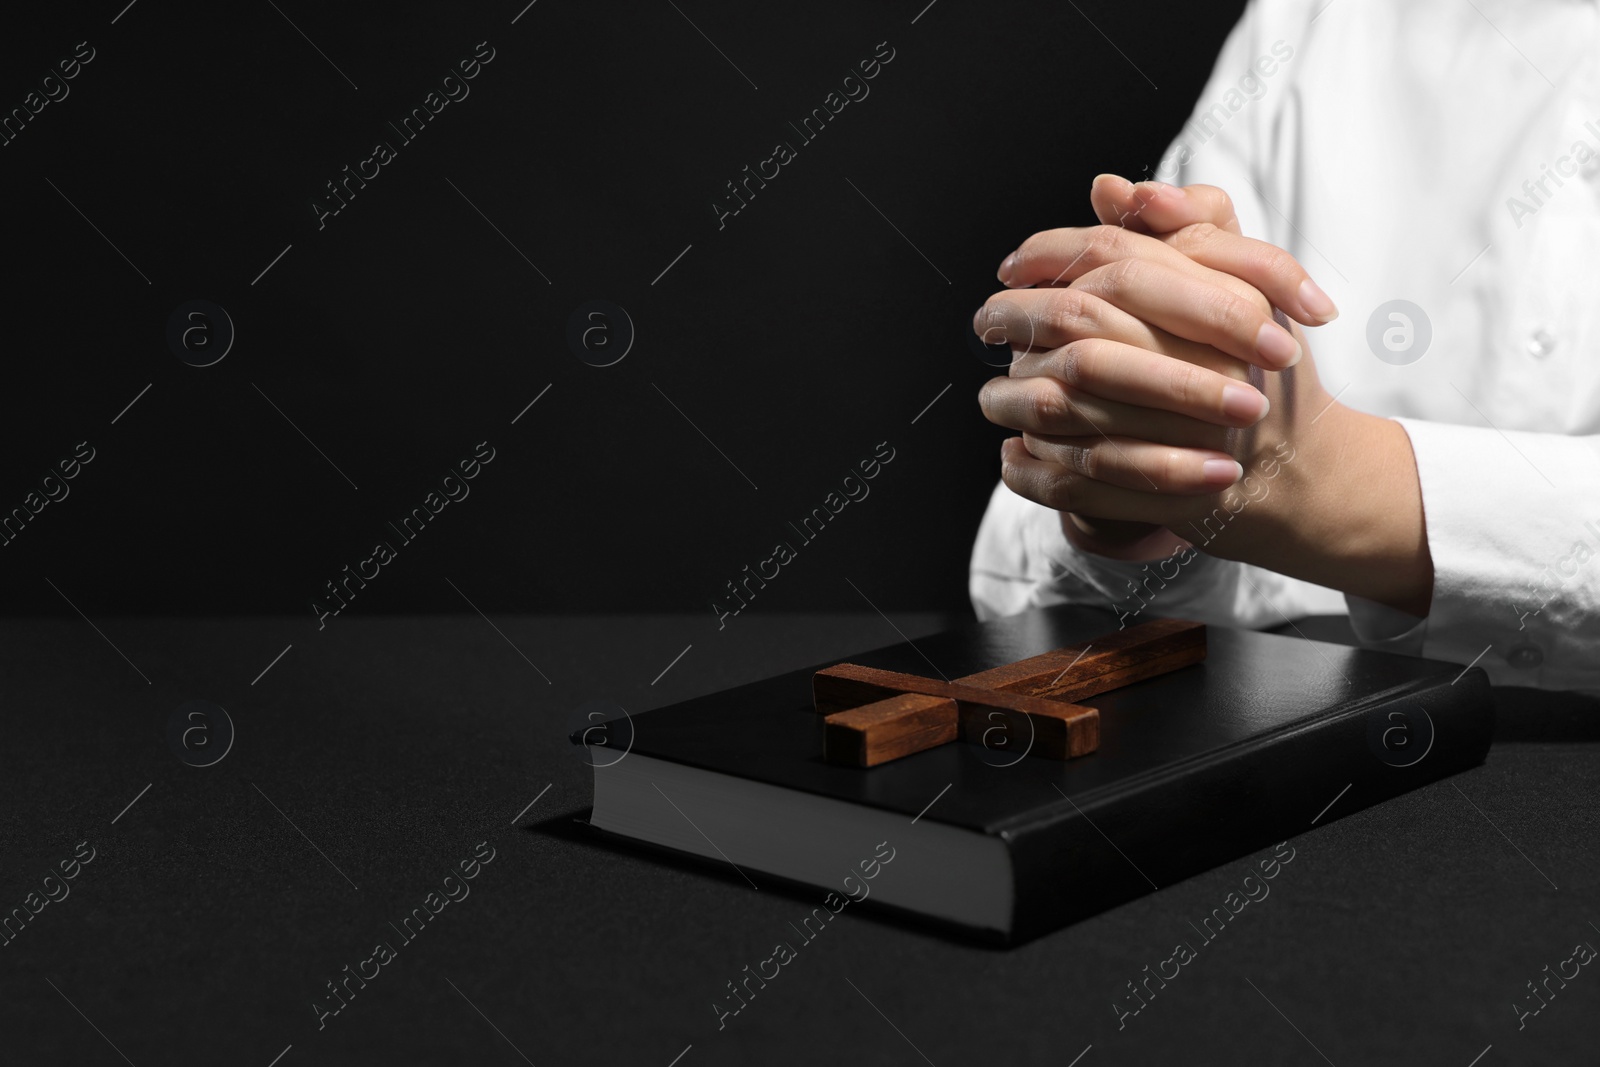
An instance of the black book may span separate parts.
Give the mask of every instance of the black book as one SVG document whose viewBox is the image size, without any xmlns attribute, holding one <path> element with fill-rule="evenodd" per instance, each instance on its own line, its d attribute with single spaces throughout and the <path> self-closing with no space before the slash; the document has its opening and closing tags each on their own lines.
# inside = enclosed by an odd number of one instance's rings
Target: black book
<svg viewBox="0 0 1600 1067">
<path fill-rule="evenodd" d="M 1027 738 L 995 737 L 986 745 L 957 741 L 866 770 L 822 762 L 820 718 L 812 708 L 813 667 L 669 706 L 572 735 L 589 745 L 595 789 L 590 825 L 602 831 L 703 859 L 759 884 L 774 878 L 819 889 L 829 914 L 857 901 L 922 917 L 946 928 L 1001 943 L 1024 941 L 1483 762 L 1491 740 L 1493 719 L 1487 676 L 1480 669 L 1285 636 L 1212 626 L 1205 662 L 1081 701 L 1100 710 L 1099 751 L 1063 762 L 1022 754 Z M 1113 615 L 1090 609 L 1058 606 L 982 623 L 849 657 L 850 663 L 951 679 L 1058 648 L 1083 645 L 1116 628 Z"/>
</svg>

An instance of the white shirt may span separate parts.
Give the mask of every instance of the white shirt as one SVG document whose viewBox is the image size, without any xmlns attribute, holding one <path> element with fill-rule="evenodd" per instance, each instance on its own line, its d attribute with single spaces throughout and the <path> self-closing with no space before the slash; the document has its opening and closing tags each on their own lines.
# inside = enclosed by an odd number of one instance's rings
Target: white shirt
<svg viewBox="0 0 1600 1067">
<path fill-rule="evenodd" d="M 1307 614 L 1348 613 L 1364 645 L 1483 666 L 1497 684 L 1600 691 L 1600 19 L 1595 3 L 1486 0 L 1254 0 L 1230 37 L 1193 115 L 1152 177 L 1176 184 L 1212 183 L 1232 195 L 1243 231 L 1291 251 L 1339 305 L 1341 318 L 1308 334 L 1323 385 L 1347 406 L 1400 421 L 1415 451 L 1435 578 L 1430 614 L 1424 620 L 1273 572 L 1205 555 L 1162 573 L 1076 551 L 1065 541 L 1055 512 L 996 487 L 973 549 L 969 590 L 981 618 L 1064 601 L 1112 608 L 1132 623 L 1143 604 L 1156 613 L 1257 629 Z M 1392 319 L 1381 306 L 1399 298 L 1423 311 Z M 1424 320 L 1432 339 L 1420 348 Z"/>
</svg>

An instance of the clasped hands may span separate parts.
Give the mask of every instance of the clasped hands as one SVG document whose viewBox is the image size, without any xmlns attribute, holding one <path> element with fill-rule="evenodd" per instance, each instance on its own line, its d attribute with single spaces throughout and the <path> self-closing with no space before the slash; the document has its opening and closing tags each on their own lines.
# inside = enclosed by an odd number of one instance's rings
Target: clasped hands
<svg viewBox="0 0 1600 1067">
<path fill-rule="evenodd" d="M 1432 584 L 1414 458 L 1400 425 L 1340 405 L 1319 382 L 1302 329 L 1332 321 L 1338 310 L 1292 255 L 1267 243 L 1243 237 L 1227 193 L 1210 186 L 1177 187 L 1101 175 L 1090 194 L 1100 226 L 1042 231 L 1025 240 L 998 268 L 1005 289 L 990 297 L 973 319 L 982 340 L 1012 347 L 1010 373 L 985 384 L 978 400 L 987 419 L 1022 434 L 1002 444 L 1002 478 L 1011 491 L 1061 512 L 1062 531 L 1079 548 L 1117 558 L 1150 561 L 1191 546 L 1215 555 L 1249 562 L 1426 615 Z"/>
</svg>

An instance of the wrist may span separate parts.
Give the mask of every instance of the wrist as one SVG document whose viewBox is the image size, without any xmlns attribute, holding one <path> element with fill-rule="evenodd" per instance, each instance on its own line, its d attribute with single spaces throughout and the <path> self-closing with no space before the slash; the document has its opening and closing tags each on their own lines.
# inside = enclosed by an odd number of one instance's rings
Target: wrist
<svg viewBox="0 0 1600 1067">
<path fill-rule="evenodd" d="M 1190 544 L 1161 526 L 1142 522 L 1093 519 L 1062 511 L 1059 516 L 1062 531 L 1069 544 L 1080 551 L 1119 561 L 1143 562 L 1164 559 Z"/>
<path fill-rule="evenodd" d="M 1329 536 L 1343 534 L 1349 539 L 1339 561 L 1344 582 L 1338 588 L 1423 618 L 1428 615 L 1432 597 L 1433 565 L 1428 545 L 1418 469 L 1408 434 L 1397 421 L 1344 408 L 1339 420 L 1326 436 L 1346 442 L 1351 461 L 1340 465 L 1336 482 L 1328 487 L 1338 494 L 1340 501 L 1321 510 L 1328 520 Z"/>
<path fill-rule="evenodd" d="M 1279 443 L 1280 472 L 1267 506 L 1261 510 L 1247 561 L 1425 618 L 1431 602 L 1433 578 L 1416 463 L 1405 428 L 1393 420 L 1357 411 L 1334 401 L 1316 423 L 1299 428 L 1293 440 Z"/>
</svg>

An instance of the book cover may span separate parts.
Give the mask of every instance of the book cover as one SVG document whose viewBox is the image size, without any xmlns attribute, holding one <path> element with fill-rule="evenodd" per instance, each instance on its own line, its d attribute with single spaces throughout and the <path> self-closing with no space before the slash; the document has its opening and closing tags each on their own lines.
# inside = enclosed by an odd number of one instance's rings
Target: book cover
<svg viewBox="0 0 1600 1067">
<path fill-rule="evenodd" d="M 1062 761 L 1023 754 L 1027 738 L 1005 737 L 990 745 L 956 741 L 872 768 L 836 766 L 821 759 L 821 721 L 812 704 L 812 677 L 825 663 L 609 723 L 607 738 L 574 732 L 573 742 L 596 744 L 594 828 L 733 867 L 748 879 L 766 875 L 858 899 L 845 877 L 864 890 L 859 899 L 922 917 L 944 928 L 1007 944 L 1026 940 L 1482 762 L 1491 741 L 1493 720 L 1487 676 L 1474 668 L 1274 634 L 1210 627 L 1205 662 L 1079 701 L 1100 711 L 1100 745 L 1093 754 Z M 848 663 L 952 679 L 1058 648 L 1085 645 L 1117 628 L 1114 615 L 1065 605 L 973 625 L 848 657 Z M 868 885 L 862 871 L 886 846 L 895 857 Z"/>
</svg>

